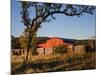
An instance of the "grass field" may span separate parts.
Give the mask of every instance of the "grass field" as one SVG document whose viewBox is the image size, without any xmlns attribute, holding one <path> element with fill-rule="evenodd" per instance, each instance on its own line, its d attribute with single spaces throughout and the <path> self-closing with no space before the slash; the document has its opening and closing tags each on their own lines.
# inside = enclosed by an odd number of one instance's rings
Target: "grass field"
<svg viewBox="0 0 100 75">
<path fill-rule="evenodd" d="M 23 64 L 24 58 L 25 58 L 24 55 L 18 56 L 11 56 L 11 73 L 14 74 L 33 73 L 48 72 L 63 71 L 69 71 L 78 70 L 82 70 L 95 69 L 96 67 L 96 53 L 94 52 L 90 53 L 79 54 L 71 53 L 57 54 L 47 55 L 35 56 L 29 55 L 28 63 L 27 64 Z"/>
</svg>

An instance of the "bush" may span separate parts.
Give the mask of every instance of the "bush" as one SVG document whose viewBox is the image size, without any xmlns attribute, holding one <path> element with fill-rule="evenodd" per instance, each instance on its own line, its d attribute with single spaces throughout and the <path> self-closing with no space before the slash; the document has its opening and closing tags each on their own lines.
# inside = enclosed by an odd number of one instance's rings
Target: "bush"
<svg viewBox="0 0 100 75">
<path fill-rule="evenodd" d="M 60 45 L 55 47 L 54 48 L 54 52 L 57 53 L 61 53 L 62 54 L 67 52 L 67 48 L 66 45 Z"/>
<path fill-rule="evenodd" d="M 35 47 L 32 47 L 32 53 L 33 55 L 37 55 L 38 54 L 37 50 L 37 46 L 33 46 Z"/>
</svg>

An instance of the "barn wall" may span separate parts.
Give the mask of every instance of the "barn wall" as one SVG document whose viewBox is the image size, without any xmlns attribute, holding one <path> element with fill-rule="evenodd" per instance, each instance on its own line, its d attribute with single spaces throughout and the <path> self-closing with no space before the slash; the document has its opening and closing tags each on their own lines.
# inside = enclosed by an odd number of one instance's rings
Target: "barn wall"
<svg viewBox="0 0 100 75">
<path fill-rule="evenodd" d="M 81 54 L 85 52 L 85 49 L 83 45 L 77 45 L 79 46 L 74 46 L 74 53 L 79 54 Z"/>
<path fill-rule="evenodd" d="M 53 52 L 53 48 L 47 48 L 46 47 L 45 52 L 46 55 L 54 53 Z"/>
<path fill-rule="evenodd" d="M 44 48 L 46 49 L 42 48 L 37 48 L 38 55 L 48 55 L 53 53 L 53 49 L 51 48 Z"/>
<path fill-rule="evenodd" d="M 23 49 L 12 49 L 12 55 L 21 55 L 25 53 L 25 50 Z"/>
<path fill-rule="evenodd" d="M 37 48 L 38 55 L 44 55 L 44 48 Z"/>
</svg>

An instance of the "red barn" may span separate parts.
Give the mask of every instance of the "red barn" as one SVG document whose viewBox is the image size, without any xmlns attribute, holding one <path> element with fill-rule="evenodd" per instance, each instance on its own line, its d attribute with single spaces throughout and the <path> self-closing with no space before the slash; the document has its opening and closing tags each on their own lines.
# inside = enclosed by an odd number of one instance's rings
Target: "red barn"
<svg viewBox="0 0 100 75">
<path fill-rule="evenodd" d="M 38 45 L 39 47 L 37 50 L 39 54 L 49 54 L 53 53 L 53 47 L 66 44 L 66 45 L 70 46 L 69 47 L 73 45 L 67 43 L 63 43 L 65 42 L 61 39 L 56 37 L 54 37 L 52 38 L 46 41 L 48 42 L 44 43 Z"/>
<path fill-rule="evenodd" d="M 52 48 L 52 47 L 64 44 L 63 40 L 56 37 L 54 37 L 52 38 L 46 41 L 48 42 L 41 44 L 40 44 L 37 46 L 44 48 Z"/>
</svg>

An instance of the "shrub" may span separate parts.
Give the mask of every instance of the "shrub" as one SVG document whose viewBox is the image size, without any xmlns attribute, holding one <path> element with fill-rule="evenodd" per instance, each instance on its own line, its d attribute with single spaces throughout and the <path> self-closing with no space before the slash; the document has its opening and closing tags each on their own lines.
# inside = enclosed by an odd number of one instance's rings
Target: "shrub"
<svg viewBox="0 0 100 75">
<path fill-rule="evenodd" d="M 38 54 L 37 50 L 37 46 L 33 46 L 35 47 L 32 47 L 32 53 L 33 55 L 37 55 Z"/>
<path fill-rule="evenodd" d="M 61 53 L 62 54 L 67 52 L 67 48 L 66 45 L 60 45 L 55 47 L 54 48 L 54 52 L 57 53 Z"/>
</svg>

